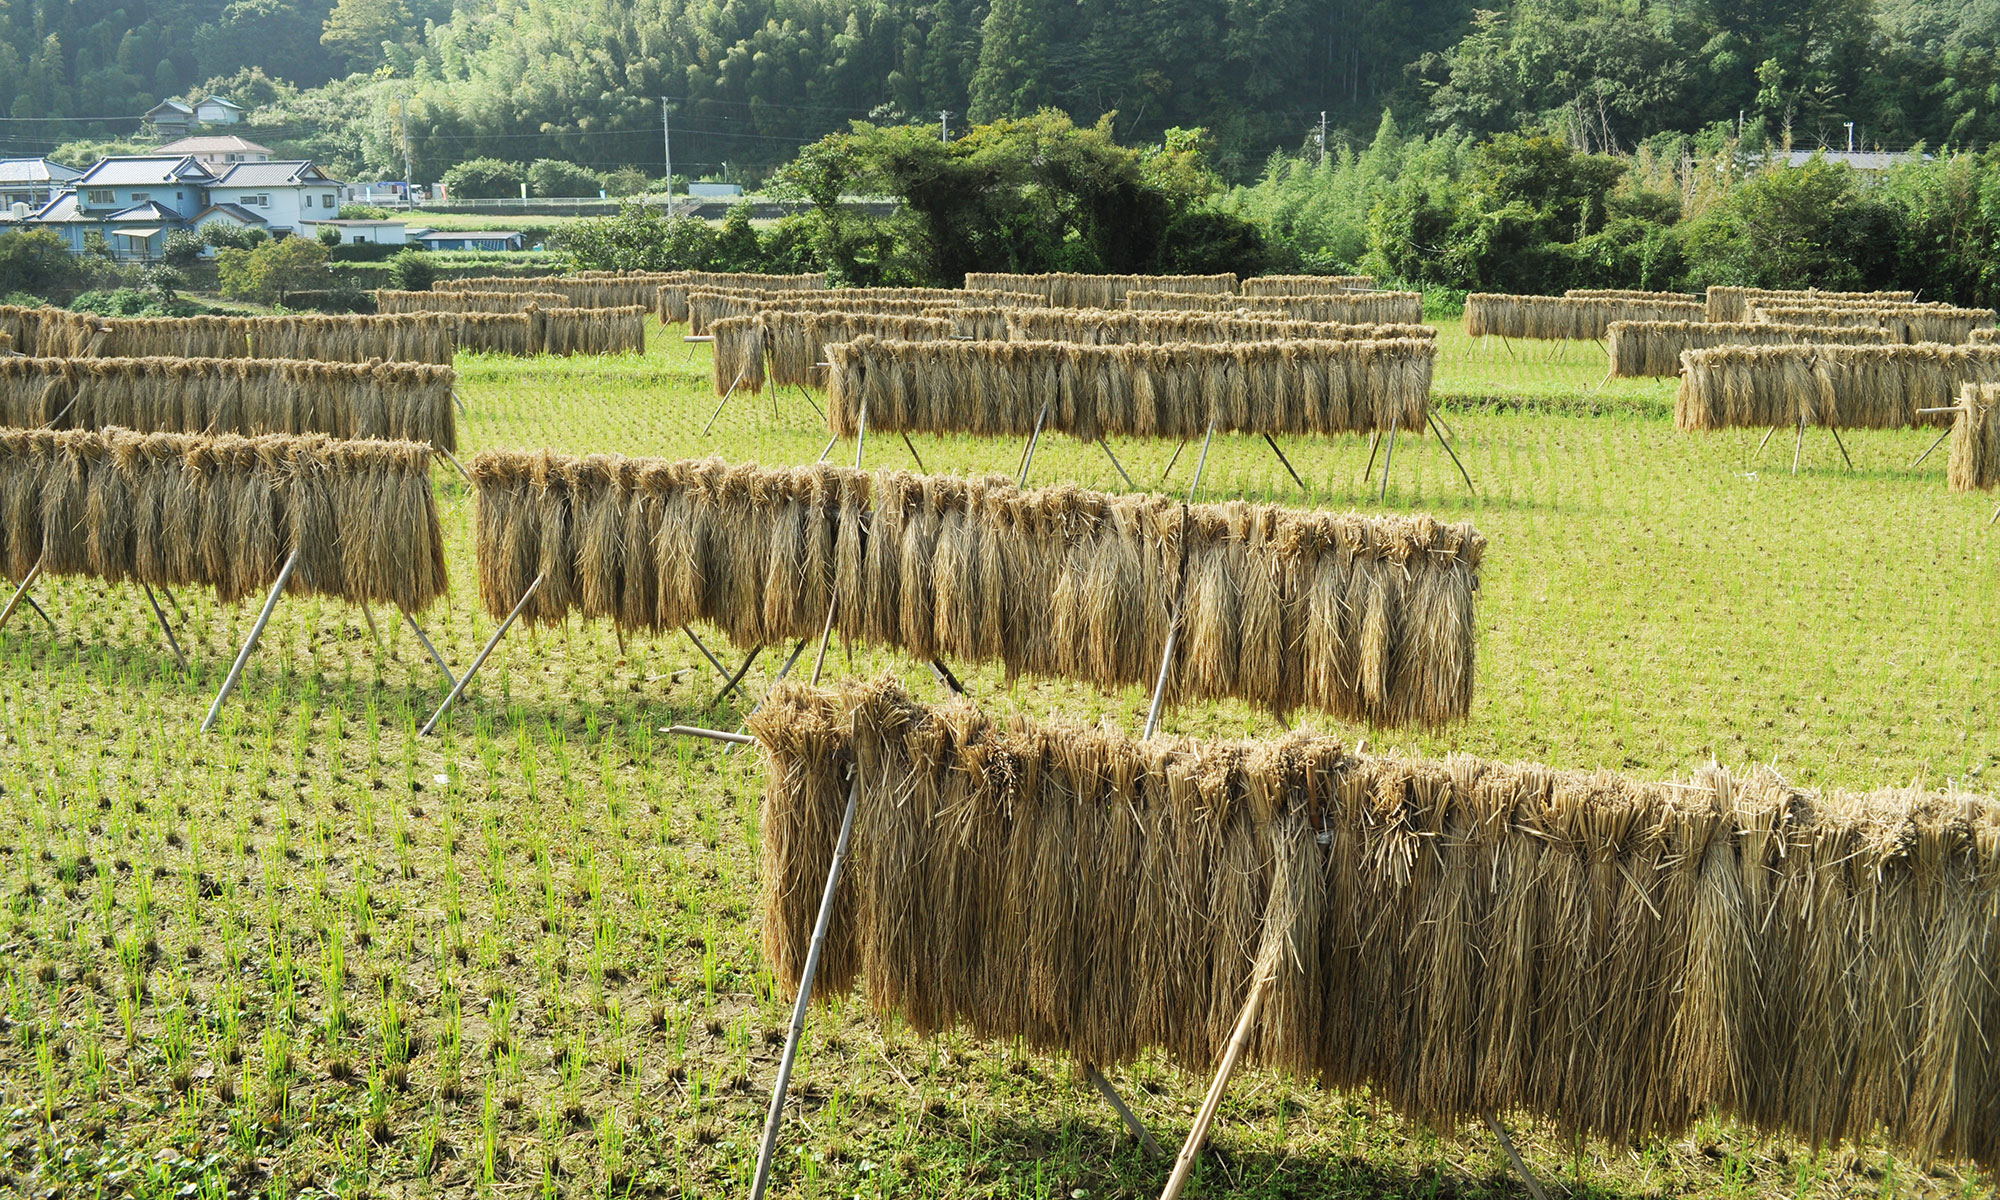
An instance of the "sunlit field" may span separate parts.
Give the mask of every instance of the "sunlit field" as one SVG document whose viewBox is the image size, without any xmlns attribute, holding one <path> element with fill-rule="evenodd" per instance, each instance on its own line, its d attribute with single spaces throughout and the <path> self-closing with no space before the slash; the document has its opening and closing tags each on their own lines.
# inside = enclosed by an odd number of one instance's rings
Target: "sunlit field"
<svg viewBox="0 0 2000 1200">
<path fill-rule="evenodd" d="M 23 1193 L 84 1196 L 383 1195 L 745 1196 L 788 1012 L 759 953 L 757 754 L 664 736 L 675 722 L 735 729 L 747 706 L 717 701 L 721 681 L 686 637 L 626 641 L 599 623 L 510 634 L 433 738 L 417 736 L 446 686 L 407 628 L 378 611 L 384 654 L 360 612 L 322 601 L 285 600 L 213 734 L 197 729 L 257 609 L 184 594 L 174 618 L 192 669 L 183 674 L 136 588 L 63 579 L 36 585 L 56 632 L 24 610 L 0 634 L 0 1087 L 8 1183 Z M 1444 323 L 1435 409 L 1475 490 L 1428 431 L 1372 449 L 1366 439 L 1281 442 L 1306 492 L 1260 438 L 1217 438 L 1198 495 L 1471 519 L 1491 540 L 1479 593 L 1479 684 L 1468 721 L 1425 734 L 1302 722 L 1371 746 L 1680 777 L 1707 763 L 1767 764 L 1806 787 L 1984 784 L 2000 760 L 1995 499 L 1947 492 L 1943 449 L 1913 468 L 1936 432 L 1845 433 L 1852 470 L 1825 432 L 1678 434 L 1671 423 L 1673 380 L 1603 382 L 1606 357 L 1594 344 L 1474 342 Z M 1172 1161 L 1147 1157 L 1071 1063 L 960 1035 L 921 1041 L 853 999 L 811 1017 L 773 1191 L 792 1196 L 1106 1197 L 1157 1194 Z M 828 444 L 814 398 L 795 390 L 731 397 L 715 419 L 707 350 L 656 326 L 643 359 L 461 358 L 461 454 L 507 447 L 810 464 Z M 1358 1095 L 1254 1070 L 1237 1076 L 1190 1196 L 1526 1195 L 1484 1128 L 1421 1129 Z M 1711 1121 L 1686 1140 L 1635 1147 L 1569 1142 L 1520 1113 L 1508 1120 L 1532 1169 L 1556 1192 L 1613 1196 L 1989 1195 L 1994 1182 L 1963 1167 L 1916 1168 L 1877 1146 L 1814 1149 Z M 455 671 L 472 661 L 495 624 L 477 606 L 473 502 L 455 469 L 435 474 L 451 545 L 452 597 L 419 619 Z M 982 706 L 1140 729 L 1148 697 L 952 664 Z M 872 434 L 859 454 L 869 467 L 1014 474 L 1021 443 Z M 1170 1148 L 1187 1129 L 1208 1078 L 1153 1059 L 1109 1074 Z M 1105 449 L 1046 436 L 1029 481 L 1126 489 Z M 1140 487 L 1188 493 L 1200 446 L 1120 441 L 1111 450 Z M 1170 710 L 1167 733 L 1217 737 L 1274 735 L 1276 719 L 1238 704 Z M 939 694 L 927 666 L 836 641 L 829 676 L 899 675 L 921 696 Z M 793 650 L 767 647 L 745 677 L 756 695 Z"/>
</svg>

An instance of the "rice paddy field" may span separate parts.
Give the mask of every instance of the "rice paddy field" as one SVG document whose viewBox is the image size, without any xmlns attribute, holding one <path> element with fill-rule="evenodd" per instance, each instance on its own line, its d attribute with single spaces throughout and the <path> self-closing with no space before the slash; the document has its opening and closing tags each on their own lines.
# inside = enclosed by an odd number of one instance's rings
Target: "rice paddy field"
<svg viewBox="0 0 2000 1200">
<path fill-rule="evenodd" d="M 686 637 L 626 641 L 599 624 L 514 631 L 434 738 L 417 736 L 445 684 L 409 631 L 378 611 L 383 651 L 361 613 L 326 601 L 285 601 L 213 734 L 198 727 L 257 609 L 183 594 L 173 615 L 192 668 L 182 673 L 137 589 L 68 579 L 36 586 L 55 629 L 19 612 L 0 636 L 0 1186 L 35 1196 L 745 1196 L 789 1010 L 759 953 L 757 754 L 664 735 L 676 722 L 734 729 L 745 714 Z M 1611 380 L 1598 345 L 1469 339 L 1446 321 L 1435 401 L 1476 494 L 1432 436 L 1397 438 L 1384 499 L 1365 439 L 1286 443 L 1306 495 L 1260 438 L 1217 438 L 1199 494 L 1469 518 L 1491 539 L 1479 593 L 1478 684 L 1469 720 L 1440 732 L 1390 732 L 1301 720 L 1384 751 L 1452 752 L 1673 779 L 1710 762 L 1771 765 L 1796 784 L 1862 788 L 1953 780 L 1983 791 L 2000 765 L 2000 648 L 1992 618 L 2000 555 L 1990 496 L 1949 494 L 1944 449 L 1913 468 L 1934 432 L 1848 432 L 1851 471 L 1829 434 L 1675 433 L 1671 380 Z M 1157 1195 L 1172 1159 L 1149 1159 L 1070 1063 L 960 1034 L 921 1040 L 853 999 L 812 1013 L 773 1193 L 801 1197 L 1115 1197 Z M 707 350 L 653 324 L 644 358 L 461 358 L 460 455 L 494 447 L 812 463 L 829 441 L 815 402 L 796 390 L 732 397 L 713 421 Z M 1518 1196 L 1528 1191 L 1484 1127 L 1424 1129 L 1355 1094 L 1255 1070 L 1236 1077 L 1188 1196 Z M 1618 1197 L 1991 1195 L 1996 1181 L 1965 1164 L 1915 1164 L 1874 1143 L 1816 1149 L 1712 1119 L 1683 1139 L 1636 1146 L 1571 1141 L 1513 1113 L 1513 1138 L 1550 1194 Z M 450 545 L 451 598 L 419 618 L 455 671 L 471 661 L 494 626 L 478 605 L 468 488 L 445 466 L 436 473 Z M 957 666 L 971 694 L 992 710 L 1141 727 L 1148 697 Z M 1150 1058 L 1108 1074 L 1162 1143 L 1179 1142 L 1208 1078 Z M 1012 474 L 1020 443 L 870 435 L 864 465 Z M 1126 489 L 1105 450 L 1052 436 L 1038 446 L 1030 481 Z M 1118 440 L 1112 449 L 1139 485 L 1187 492 L 1200 448 Z M 1168 733 L 1220 737 L 1275 735 L 1273 717 L 1219 703 L 1167 713 Z M 899 675 L 921 697 L 941 694 L 927 667 L 836 642 L 829 676 Z M 766 648 L 745 678 L 759 692 L 791 651 Z"/>
</svg>

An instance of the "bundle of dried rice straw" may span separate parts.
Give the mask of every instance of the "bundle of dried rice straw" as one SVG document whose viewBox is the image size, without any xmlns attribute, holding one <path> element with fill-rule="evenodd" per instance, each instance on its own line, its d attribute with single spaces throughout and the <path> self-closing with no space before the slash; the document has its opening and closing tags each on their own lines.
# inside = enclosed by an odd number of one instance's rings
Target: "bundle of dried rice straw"
<svg viewBox="0 0 2000 1200">
<path fill-rule="evenodd" d="M 744 647 L 819 636 L 831 609 L 841 636 L 904 649 L 914 658 L 1003 663 L 1009 672 L 1048 675 L 1113 687 L 1152 684 L 1172 626 L 1176 597 L 1186 598 L 1167 696 L 1181 702 L 1232 696 L 1281 712 L 1304 706 L 1375 724 L 1441 723 L 1465 715 L 1474 681 L 1474 588 L 1486 542 L 1469 524 L 1443 525 L 1427 517 L 1341 515 L 1241 503 L 1187 506 L 1157 496 L 1100 494 L 1069 487 L 1022 492 L 1008 480 L 863 472 L 823 465 L 807 468 L 487 452 L 470 465 L 479 495 L 478 554 L 482 602 L 502 617 L 542 578 L 521 619 L 538 624 L 561 622 L 574 610 L 637 631 L 663 631 L 701 619 Z"/>
<path fill-rule="evenodd" d="M 1248 1049 L 1249 1060 L 1337 1088 L 1362 1088 L 1434 1128 L 1517 1108 L 1615 1144 L 1676 1137 L 1718 1114 L 1818 1145 L 1883 1136 L 1915 1157 L 2000 1162 L 2000 975 L 2000 804 L 1956 791 L 1806 792 L 1762 769 L 1740 778 L 1713 766 L 1679 784 L 1459 757 L 1435 760 L 1358 755 L 1331 737 L 1301 734 L 1270 742 L 1136 741 L 1108 729 L 993 721 L 968 704 L 921 706 L 890 684 L 856 685 L 834 694 L 787 683 L 749 721 L 767 756 L 761 832 L 765 949 L 778 981 L 795 992 L 853 772 L 860 804 L 814 992 L 830 1000 L 861 985 L 870 1004 L 924 1034 L 957 1028 L 1102 1065 L 1132 1060 L 1152 1046 L 1206 1072 L 1227 1040 L 1260 961 L 1277 964 Z"/>
<path fill-rule="evenodd" d="M 1675 409 L 1676 428 L 1686 431 L 1807 424 L 1840 428 L 1892 429 L 1945 423 L 1945 419 L 1919 410 L 1952 406 L 1965 384 L 2000 382 L 2000 345 L 1813 345 L 1735 346 L 1685 351 Z"/>
<path fill-rule="evenodd" d="M 412 613 L 426 607 L 447 589 L 443 542 L 431 485 L 431 446 L 408 442 L 341 440 L 323 436 L 207 437 L 119 430 L 61 432 L 0 429 L 0 562 L 18 578 L 40 561 L 46 572 L 161 585 L 211 587 L 225 604 L 266 591 L 293 549 L 301 554 L 287 591 L 364 603 L 393 603 Z"/>
</svg>

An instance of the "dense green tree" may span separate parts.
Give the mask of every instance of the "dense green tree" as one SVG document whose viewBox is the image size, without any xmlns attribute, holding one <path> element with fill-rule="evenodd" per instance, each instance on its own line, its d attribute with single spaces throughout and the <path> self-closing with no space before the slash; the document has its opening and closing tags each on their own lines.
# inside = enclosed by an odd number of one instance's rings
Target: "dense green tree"
<svg viewBox="0 0 2000 1200">
<path fill-rule="evenodd" d="M 443 173 L 442 181 L 449 199 L 473 199 L 502 198 L 518 195 L 525 176 L 521 164 L 490 158 L 475 158 L 460 163 Z"/>
<path fill-rule="evenodd" d="M 577 164 L 551 159 L 538 159 L 529 166 L 525 175 L 531 196 L 544 197 L 594 197 L 602 189 L 603 181 L 599 174 Z"/>
</svg>

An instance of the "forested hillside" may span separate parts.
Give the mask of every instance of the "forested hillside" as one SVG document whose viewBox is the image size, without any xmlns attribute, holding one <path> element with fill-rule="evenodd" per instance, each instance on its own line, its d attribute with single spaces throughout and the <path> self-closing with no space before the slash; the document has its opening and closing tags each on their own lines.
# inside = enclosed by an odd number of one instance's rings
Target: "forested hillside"
<svg viewBox="0 0 2000 1200">
<path fill-rule="evenodd" d="M 1249 178 L 1270 151 L 1314 148 L 1322 110 L 1333 140 L 1370 133 L 1385 108 L 1411 126 L 1486 134 L 1530 125 L 1559 128 L 1583 148 L 1625 150 L 1656 133 L 1726 126 L 1801 145 L 1844 144 L 1851 121 L 1860 145 L 1984 145 L 2000 132 L 1999 0 L 1526 0 L 1475 11 L 1473 0 L 645 0 L 162 0 L 17 0 L 0 6 L 0 128 L 12 151 L 43 149 L 70 138 L 134 133 L 136 116 L 160 97 L 218 87 L 259 108 L 259 129 L 350 174 L 401 176 L 406 114 L 413 174 L 428 181 L 465 158 L 564 159 L 596 169 L 662 170 L 661 96 L 673 98 L 677 174 L 757 173 L 853 118 L 962 125 L 1054 106 L 1086 124 L 1111 111 L 1121 141 L 1155 141 L 1169 127 L 1203 125 L 1216 135 L 1216 163 L 1230 178 Z"/>
</svg>

